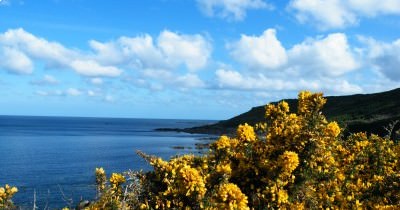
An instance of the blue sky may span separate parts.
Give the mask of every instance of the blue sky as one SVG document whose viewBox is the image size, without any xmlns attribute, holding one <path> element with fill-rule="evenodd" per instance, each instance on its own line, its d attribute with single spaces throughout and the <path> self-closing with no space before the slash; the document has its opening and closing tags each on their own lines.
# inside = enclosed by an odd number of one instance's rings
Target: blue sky
<svg viewBox="0 0 400 210">
<path fill-rule="evenodd" d="M 400 1 L 396 0 L 193 0 L 100 1 L 88 0 L 0 0 L 0 115 L 77 116 L 208 119 L 225 119 L 246 111 L 252 107 L 285 98 L 295 98 L 300 90 L 322 91 L 327 95 L 342 95 L 386 91 L 400 86 Z"/>
</svg>

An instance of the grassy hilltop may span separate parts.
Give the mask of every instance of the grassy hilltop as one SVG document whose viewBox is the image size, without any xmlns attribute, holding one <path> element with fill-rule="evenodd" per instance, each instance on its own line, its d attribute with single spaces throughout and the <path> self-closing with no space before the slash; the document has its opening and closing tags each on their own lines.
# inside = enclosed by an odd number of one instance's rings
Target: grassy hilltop
<svg viewBox="0 0 400 210">
<path fill-rule="evenodd" d="M 371 94 L 360 94 L 344 96 L 326 96 L 327 102 L 322 111 L 328 120 L 337 121 L 341 126 L 346 128 L 345 133 L 353 133 L 363 131 L 365 131 L 383 136 L 387 134 L 387 132 L 384 127 L 396 120 L 400 120 L 400 88 L 389 91 Z M 245 123 L 254 125 L 265 120 L 265 106 L 257 106 L 244 113 L 227 120 L 224 120 L 214 124 L 184 129 L 183 131 L 191 133 L 213 133 L 217 134 L 230 133 L 234 132 L 238 125 Z M 288 103 L 291 108 L 290 112 L 297 113 L 298 99 L 283 99 Z M 276 104 L 279 102 L 274 102 L 271 104 Z"/>
</svg>

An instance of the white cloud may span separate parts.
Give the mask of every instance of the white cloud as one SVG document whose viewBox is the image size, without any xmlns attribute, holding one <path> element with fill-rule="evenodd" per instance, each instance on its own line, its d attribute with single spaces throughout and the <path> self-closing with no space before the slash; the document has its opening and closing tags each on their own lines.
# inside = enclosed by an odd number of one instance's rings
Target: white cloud
<svg viewBox="0 0 400 210">
<path fill-rule="evenodd" d="M 111 42 L 116 49 L 118 49 L 118 53 L 121 54 L 124 59 L 118 63 L 120 64 L 125 64 L 134 66 L 139 69 L 154 68 L 161 68 L 167 65 L 161 52 L 157 49 L 151 36 L 146 34 L 146 35 L 134 37 L 120 37 L 116 42 Z"/>
<path fill-rule="evenodd" d="M 367 45 L 366 52 L 367 50 L 367 57 L 372 65 L 383 75 L 387 78 L 393 81 L 400 81 L 400 68 L 399 70 L 400 62 L 400 38 L 390 43 L 380 42 L 372 38 L 360 37 L 360 41 Z"/>
<path fill-rule="evenodd" d="M 255 76 L 245 76 L 240 73 L 236 71 L 221 69 L 217 69 L 216 73 L 218 84 L 220 88 L 234 89 L 243 90 L 281 90 L 294 89 L 293 84 L 290 83 L 289 80 L 276 79 L 272 79 L 268 78 L 262 74 L 259 74 Z"/>
<path fill-rule="evenodd" d="M 28 74 L 32 73 L 33 69 L 33 64 L 30 58 L 25 54 L 19 50 L 11 47 L 3 46 L 0 51 L 0 68 L 6 69 L 7 71 L 19 74 Z"/>
<path fill-rule="evenodd" d="M 229 45 L 232 57 L 242 64 L 241 71 L 225 70 L 230 68 L 223 67 L 216 71 L 216 78 L 219 89 L 271 91 L 297 91 L 305 89 L 316 91 L 323 91 L 331 94 L 346 93 L 359 93 L 363 90 L 359 85 L 349 82 L 346 77 L 348 73 L 359 69 L 358 55 L 352 47 L 348 43 L 346 35 L 341 33 L 335 33 L 315 38 L 308 38 L 304 41 L 295 45 L 289 49 L 285 49 L 277 38 L 273 29 L 268 29 L 259 37 L 252 37 L 243 35 L 239 41 Z M 265 71 L 254 71 L 254 69 L 263 70 Z"/>
<path fill-rule="evenodd" d="M 90 41 L 90 45 L 94 50 L 96 52 L 95 59 L 106 65 L 116 65 L 129 66 L 138 69 L 166 69 L 170 70 L 175 69 L 182 65 L 191 71 L 199 70 L 206 66 L 211 55 L 212 48 L 210 43 L 206 38 L 201 35 L 197 34 L 192 35 L 175 33 L 167 30 L 163 30 L 156 39 L 147 34 L 134 37 L 122 37 L 115 41 L 103 43 L 96 41 Z"/>
<path fill-rule="evenodd" d="M 4 46 L 11 46 L 19 49 L 27 54 L 32 58 L 41 59 L 48 62 L 48 65 L 60 65 L 64 66 L 74 57 L 80 56 L 72 50 L 66 48 L 60 44 L 55 42 L 50 42 L 42 38 L 37 37 L 21 28 L 18 29 L 11 29 L 0 35 L 0 44 Z"/>
<path fill-rule="evenodd" d="M 146 78 L 154 79 L 159 80 L 169 80 L 173 79 L 174 76 L 172 72 L 164 69 L 146 69 L 142 71 L 142 75 Z"/>
<path fill-rule="evenodd" d="M 74 97 L 79 96 L 87 96 L 93 98 L 103 98 L 107 96 L 103 94 L 100 89 L 92 90 L 90 89 L 86 90 L 74 88 L 67 88 L 69 89 L 61 90 L 39 90 L 35 91 L 36 94 L 41 96 L 45 96 L 54 97 L 54 96 L 59 97 L 66 97 L 70 96 Z"/>
<path fill-rule="evenodd" d="M 241 39 L 237 42 L 229 45 L 228 48 L 231 49 L 231 54 L 236 60 L 250 68 L 255 69 L 261 70 L 268 69 L 275 69 L 282 66 L 282 65 L 286 64 L 287 60 L 286 50 L 285 49 L 277 38 L 275 29 L 269 29 L 265 30 L 261 36 L 253 36 L 241 35 Z"/>
<path fill-rule="evenodd" d="M 10 1 L 11 0 L 0 0 L 0 6 L 6 6 L 11 4 Z"/>
<path fill-rule="evenodd" d="M 211 46 L 203 36 L 197 34 L 195 35 L 182 35 L 178 34 L 168 31 L 163 31 L 158 38 L 157 42 L 158 46 L 165 57 L 165 60 L 175 66 L 181 63 L 185 64 L 189 70 L 195 70 L 203 68 L 206 65 L 211 53 Z"/>
<path fill-rule="evenodd" d="M 117 67 L 111 66 L 103 66 L 92 60 L 75 60 L 70 63 L 71 67 L 78 73 L 85 76 L 108 76 L 115 77 L 120 75 L 121 73 L 121 69 L 120 71 Z"/>
<path fill-rule="evenodd" d="M 212 48 L 210 43 L 206 38 L 201 35 L 197 34 L 192 35 L 175 33 L 167 30 L 161 32 L 155 40 L 149 35 L 141 35 L 134 37 L 120 37 L 116 41 L 102 42 L 92 40 L 88 42 L 93 51 L 86 52 L 76 49 L 68 48 L 59 43 L 49 41 L 43 38 L 38 37 L 22 29 L 12 29 L 0 34 L 0 49 L 3 49 L 0 55 L 6 62 L 1 62 L 0 67 L 11 72 L 22 73 L 32 73 L 35 61 L 43 62 L 47 68 L 60 69 L 70 69 L 83 76 L 98 77 L 117 77 L 122 73 L 122 69 L 134 69 L 144 71 L 147 69 L 158 69 L 172 71 L 183 67 L 192 72 L 203 68 L 207 65 L 211 55 Z"/>
<path fill-rule="evenodd" d="M 89 41 L 89 46 L 93 49 L 95 53 L 95 57 L 99 62 L 99 63 L 107 65 L 114 65 L 119 63 L 123 61 L 124 57 L 122 53 L 113 42 L 109 42 L 103 43 L 98 41 L 92 40 Z"/>
<path fill-rule="evenodd" d="M 48 92 L 39 90 L 39 91 L 34 92 L 38 95 L 43 96 L 47 96 L 50 94 Z"/>
<path fill-rule="evenodd" d="M 58 84 L 59 82 L 56 78 L 50 75 L 45 75 L 43 79 L 43 81 L 44 81 L 50 84 Z"/>
<path fill-rule="evenodd" d="M 349 26 L 358 24 L 361 17 L 373 17 L 379 15 L 400 15 L 400 1 L 396 0 L 291 0 L 288 5 L 289 9 L 295 12 L 295 15 L 298 21 L 302 23 L 310 23 L 314 24 L 319 28 L 323 30 L 343 28 Z"/>
<path fill-rule="evenodd" d="M 0 45 L 4 48 L 12 48 L 20 52 L 18 57 L 24 57 L 25 66 L 29 66 L 28 59 L 37 59 L 44 62 L 48 68 L 64 68 L 71 69 L 82 75 L 89 76 L 117 76 L 122 72 L 116 67 L 104 66 L 100 65 L 97 61 L 91 60 L 87 54 L 83 54 L 76 50 L 69 49 L 56 42 L 50 42 L 42 38 L 37 37 L 27 32 L 20 28 L 21 29 L 12 29 L 0 35 Z M 9 62 L 18 62 L 20 61 L 16 58 Z"/>
<path fill-rule="evenodd" d="M 96 95 L 95 91 L 91 90 L 88 90 L 87 93 L 87 95 L 92 97 L 95 96 L 96 96 Z"/>
<path fill-rule="evenodd" d="M 104 101 L 108 102 L 112 103 L 110 102 L 115 102 L 115 98 L 114 97 L 110 95 L 106 95 L 104 98 Z"/>
<path fill-rule="evenodd" d="M 180 76 L 176 79 L 175 83 L 179 86 L 185 88 L 200 88 L 205 87 L 205 85 L 203 81 L 196 75 L 192 74 L 188 74 L 186 75 Z"/>
<path fill-rule="evenodd" d="M 121 68 L 135 70 L 136 78 L 129 81 L 132 84 L 153 90 L 159 90 L 165 87 L 178 88 L 199 88 L 205 86 L 204 82 L 194 73 L 197 71 L 203 69 L 208 65 L 211 56 L 212 46 L 208 39 L 199 34 L 182 34 L 164 30 L 155 38 L 147 34 L 131 37 L 121 37 L 114 41 L 106 42 L 90 41 L 90 45 L 95 52 L 93 58 L 103 65 L 121 66 Z"/>
<path fill-rule="evenodd" d="M 358 12 L 362 15 L 370 16 L 385 15 L 400 15 L 400 1 L 396 0 L 348 0 L 349 9 L 350 8 L 356 12 Z"/>
<path fill-rule="evenodd" d="M 65 92 L 61 90 L 57 90 L 49 91 L 37 90 L 39 91 L 35 91 L 36 94 L 42 96 L 66 96 L 66 93 Z"/>
<path fill-rule="evenodd" d="M 90 78 L 90 83 L 96 85 L 102 85 L 103 84 L 103 80 L 100 78 L 92 78 L 91 80 Z"/>
<path fill-rule="evenodd" d="M 38 86 L 45 85 L 54 85 L 59 84 L 59 82 L 54 76 L 48 75 L 44 75 L 42 79 L 36 80 L 35 80 L 31 82 L 30 83 L 34 85 L 40 85 Z"/>
<path fill-rule="evenodd" d="M 234 59 L 243 65 L 245 69 L 256 70 L 260 70 L 256 72 L 268 73 L 275 72 L 282 74 L 289 71 L 298 76 L 304 76 L 304 74 L 311 76 L 339 76 L 355 70 L 359 67 L 356 57 L 348 43 L 346 35 L 341 33 L 330 34 L 325 37 L 309 38 L 303 42 L 295 45 L 289 49 L 285 49 L 277 38 L 276 33 L 274 29 L 268 29 L 260 36 L 252 36 L 242 35 L 240 41 L 228 45 L 231 54 Z"/>
<path fill-rule="evenodd" d="M 298 21 L 302 23 L 312 23 L 316 24 L 319 28 L 324 30 L 332 28 L 342 28 L 348 25 L 352 25 L 357 24 L 358 20 L 355 14 L 348 9 L 341 0 L 292 0 L 289 4 L 289 8 L 296 11 L 295 15 Z"/>
<path fill-rule="evenodd" d="M 289 59 L 289 63 L 288 68 L 294 68 L 298 71 L 306 71 L 313 75 L 320 74 L 327 76 L 339 76 L 357 69 L 359 65 L 348 43 L 346 35 L 341 33 L 336 33 L 334 34 L 330 34 L 323 38 L 313 39 L 309 39 L 301 43 L 296 45 L 288 51 Z"/>
<path fill-rule="evenodd" d="M 246 16 L 247 10 L 254 9 L 270 9 L 273 7 L 262 0 L 196 0 L 202 12 L 206 15 L 211 17 L 216 16 L 227 19 L 232 20 L 237 20 L 235 21 L 243 20 Z"/>
<path fill-rule="evenodd" d="M 68 89 L 67 89 L 65 93 L 70 96 L 78 96 L 82 94 L 82 91 L 79 90 L 75 88 L 70 88 Z"/>
<path fill-rule="evenodd" d="M 326 92 L 330 92 L 336 94 L 354 94 L 361 93 L 365 90 L 363 88 L 356 84 L 352 84 L 346 80 L 330 80 L 328 81 L 324 81 L 324 85 L 322 89 L 320 90 L 315 90 L 318 91 L 322 91 L 326 90 Z"/>
<path fill-rule="evenodd" d="M 219 87 L 223 89 L 244 90 L 277 91 L 298 91 L 303 90 L 322 91 L 327 93 L 336 94 L 349 94 L 360 93 L 364 90 L 358 85 L 352 84 L 345 80 L 340 80 L 334 79 L 324 78 L 320 80 L 312 79 L 307 80 L 303 79 L 295 78 L 290 78 L 288 77 L 284 79 L 274 78 L 267 78 L 264 74 L 259 74 L 255 76 L 245 76 L 240 73 L 236 71 L 222 69 L 216 70 L 216 75 Z"/>
</svg>

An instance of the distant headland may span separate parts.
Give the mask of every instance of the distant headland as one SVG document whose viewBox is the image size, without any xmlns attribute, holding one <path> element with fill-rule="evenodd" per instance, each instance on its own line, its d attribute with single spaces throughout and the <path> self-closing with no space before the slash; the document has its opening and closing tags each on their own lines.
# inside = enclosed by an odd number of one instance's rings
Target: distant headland
<svg viewBox="0 0 400 210">
<path fill-rule="evenodd" d="M 390 124 L 400 119 L 400 88 L 384 92 L 369 94 L 359 94 L 343 96 L 326 96 L 327 102 L 322 111 L 328 120 L 333 120 L 338 122 L 345 129 L 344 133 L 346 134 L 364 131 L 382 136 L 386 135 L 388 132 L 386 128 Z M 264 117 L 265 113 L 265 106 L 257 106 L 246 112 L 227 120 L 223 120 L 213 124 L 209 124 L 201 126 L 186 128 L 158 128 L 157 131 L 170 131 L 192 133 L 215 134 L 215 135 L 228 134 L 232 134 L 237 126 L 244 123 L 254 124 L 265 121 Z M 289 110 L 292 112 L 297 112 L 298 99 L 284 99 L 293 109 Z M 396 124 L 395 130 L 399 129 L 399 124 Z M 280 101 L 276 102 L 272 102 L 272 104 L 276 104 Z"/>
</svg>

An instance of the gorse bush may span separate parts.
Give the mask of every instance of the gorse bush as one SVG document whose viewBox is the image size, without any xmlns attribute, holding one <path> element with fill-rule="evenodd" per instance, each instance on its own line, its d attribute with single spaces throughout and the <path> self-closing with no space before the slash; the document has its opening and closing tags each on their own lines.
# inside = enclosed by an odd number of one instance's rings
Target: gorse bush
<svg viewBox="0 0 400 210">
<path fill-rule="evenodd" d="M 97 183 L 102 191 L 101 197 L 90 208 L 94 209 L 104 207 L 112 203 L 115 208 L 148 209 L 291 209 L 383 209 L 400 209 L 400 164 L 399 160 L 400 146 L 392 140 L 374 135 L 367 136 L 366 133 L 357 133 L 345 138 L 340 135 L 341 130 L 336 122 L 328 122 L 321 111 L 326 101 L 320 93 L 300 92 L 299 97 L 298 114 L 290 113 L 288 104 L 283 101 L 276 105 L 271 104 L 266 106 L 266 120 L 253 127 L 246 124 L 239 126 L 235 137 L 222 136 L 210 146 L 210 152 L 204 156 L 184 155 L 167 161 L 140 153 L 155 169 L 150 172 L 128 173 L 124 194 L 120 189 L 122 180 L 116 184 L 111 180 L 112 185 L 104 188 L 104 183 Z"/>
<path fill-rule="evenodd" d="M 245 124 L 239 126 L 234 137 L 222 136 L 210 145 L 210 152 L 204 156 L 185 155 L 167 160 L 137 152 L 153 166 L 154 170 L 149 172 L 128 172 L 124 175 L 113 173 L 107 182 L 106 172 L 101 168 L 96 168 L 96 178 L 98 197 L 87 209 L 236 209 L 240 210 L 253 209 L 400 209 L 400 147 L 396 141 L 374 135 L 369 136 L 365 133 L 356 133 L 345 138 L 341 134 L 341 129 L 336 122 L 328 122 L 321 110 L 326 101 L 320 93 L 301 92 L 299 96 L 298 113 L 290 113 L 288 104 L 283 101 L 275 105 L 271 104 L 266 106 L 265 121 L 253 126 Z"/>
<path fill-rule="evenodd" d="M 16 187 L 12 187 L 7 184 L 3 187 L 0 187 L 0 209 L 13 209 L 14 207 L 12 200 L 11 200 L 14 194 L 18 192 L 18 190 Z"/>
</svg>

